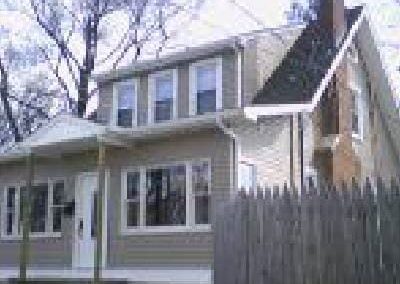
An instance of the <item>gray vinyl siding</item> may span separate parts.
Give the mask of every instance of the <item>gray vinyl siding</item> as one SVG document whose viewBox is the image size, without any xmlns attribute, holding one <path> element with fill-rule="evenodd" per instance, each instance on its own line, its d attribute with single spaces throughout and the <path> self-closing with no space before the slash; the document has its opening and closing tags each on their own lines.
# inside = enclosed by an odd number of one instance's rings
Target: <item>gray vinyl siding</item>
<svg viewBox="0 0 400 284">
<path fill-rule="evenodd" d="M 99 86 L 99 100 L 98 98 L 99 103 L 97 111 L 97 120 L 102 123 L 107 124 L 111 121 L 112 110 L 113 104 L 113 86 L 112 82 L 108 82 L 106 83 L 101 83 Z"/>
<path fill-rule="evenodd" d="M 142 126 L 147 124 L 148 116 L 148 104 L 149 102 L 147 92 L 148 94 L 148 77 L 147 75 L 143 75 L 138 78 L 138 87 L 137 102 L 137 106 L 138 118 L 137 116 L 138 122 L 138 126 Z"/>
<path fill-rule="evenodd" d="M 236 108 L 238 105 L 238 97 L 237 99 L 238 91 L 238 71 L 237 54 L 231 53 L 233 54 L 227 54 L 222 57 L 222 78 L 223 108 L 226 109 Z"/>
<path fill-rule="evenodd" d="M 231 52 L 226 52 L 215 57 L 222 56 L 222 92 L 223 108 L 228 109 L 237 107 L 238 83 L 237 78 L 238 74 L 237 53 Z M 168 66 L 168 69 L 178 68 L 178 92 L 177 96 L 178 118 L 185 118 L 189 116 L 189 101 L 190 97 L 189 84 L 189 65 L 193 62 L 177 62 L 176 65 Z M 110 123 L 112 112 L 112 88 L 113 82 L 101 83 L 99 87 L 99 98 L 98 117 L 101 122 Z M 134 78 L 139 79 L 138 96 L 138 126 L 143 126 L 147 125 L 148 101 L 148 73 L 143 73 Z"/>
<path fill-rule="evenodd" d="M 111 169 L 110 176 L 111 187 L 109 201 L 109 221 L 108 263 L 109 267 L 158 266 L 181 265 L 179 266 L 208 265 L 212 264 L 213 244 L 213 239 L 211 232 L 193 233 L 164 233 L 154 234 L 148 233 L 140 235 L 121 235 L 120 207 L 121 193 L 121 172 L 123 168 L 173 162 L 206 158 L 211 158 L 212 180 L 212 195 L 228 197 L 230 185 L 230 175 L 229 170 L 230 156 L 229 139 L 218 131 L 205 132 L 193 133 L 189 135 L 181 135 L 167 139 L 159 140 L 138 145 L 127 153 L 125 150 L 113 151 L 112 158 L 108 163 Z"/>
<path fill-rule="evenodd" d="M 178 103 L 178 117 L 180 118 L 184 118 L 189 116 L 189 66 L 186 64 L 178 67 L 178 99 L 177 97 Z"/>
<path fill-rule="evenodd" d="M 43 268 L 58 267 L 71 267 L 72 261 L 73 228 L 74 218 L 64 218 L 62 225 L 62 233 L 61 237 L 43 238 L 31 238 L 29 251 L 30 257 L 30 266 Z M 74 199 L 75 191 L 75 178 L 78 173 L 90 169 L 94 169 L 95 159 L 87 154 L 85 155 L 75 155 L 67 157 L 63 156 L 62 160 L 56 159 L 37 160 L 35 166 L 35 180 L 40 181 L 45 181 L 49 178 L 65 178 L 65 200 L 69 201 Z M 23 163 L 13 163 L 0 166 L 0 204 L 4 207 L 4 190 L 7 185 L 14 184 L 25 180 L 25 168 Z M 0 238 L 0 267 L 17 267 L 19 262 L 19 252 L 20 240 L 6 240 Z M 4 217 L 0 215 L 0 218 Z"/>
</svg>

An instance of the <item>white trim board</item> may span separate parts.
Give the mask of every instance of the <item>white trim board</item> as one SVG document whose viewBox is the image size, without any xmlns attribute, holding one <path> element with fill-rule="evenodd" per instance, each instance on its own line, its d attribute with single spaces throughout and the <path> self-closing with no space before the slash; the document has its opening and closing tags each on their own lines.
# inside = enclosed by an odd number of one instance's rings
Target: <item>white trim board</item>
<svg viewBox="0 0 400 284">
<path fill-rule="evenodd" d="M 162 268 L 164 267 L 154 268 L 147 268 L 105 269 L 102 270 L 102 277 L 106 279 L 116 279 L 132 281 L 148 282 L 165 283 L 181 283 L 212 284 L 212 269 L 207 267 L 201 268 Z M 73 279 L 89 279 L 93 278 L 94 269 L 82 269 L 60 268 L 58 269 L 28 269 L 27 274 L 28 278 L 38 277 L 42 278 Z M 19 268 L 9 268 L 7 269 L 0 269 L 0 279 L 4 279 L 15 278 L 19 276 Z"/>
</svg>

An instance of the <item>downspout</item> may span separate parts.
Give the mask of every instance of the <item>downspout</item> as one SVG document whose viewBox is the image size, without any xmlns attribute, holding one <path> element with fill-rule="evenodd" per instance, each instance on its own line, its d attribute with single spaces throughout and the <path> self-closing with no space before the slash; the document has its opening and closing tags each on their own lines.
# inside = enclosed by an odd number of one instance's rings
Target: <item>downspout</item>
<svg viewBox="0 0 400 284">
<path fill-rule="evenodd" d="M 238 163 L 237 165 L 238 155 L 236 154 L 238 147 L 238 138 L 236 134 L 234 133 L 233 129 L 224 123 L 221 116 L 217 116 L 217 125 L 219 129 L 221 129 L 223 133 L 231 138 L 232 144 L 230 161 L 231 161 L 230 169 L 232 173 L 230 183 L 230 189 L 231 197 L 234 197 L 234 190 L 236 189 L 237 185 L 237 181 Z"/>
<path fill-rule="evenodd" d="M 294 188 L 295 185 L 294 180 L 294 115 L 292 114 L 289 116 L 290 120 L 290 135 L 289 139 L 290 149 L 290 187 L 293 188 Z"/>
<path fill-rule="evenodd" d="M 304 127 L 303 114 L 301 111 L 298 115 L 299 142 L 299 148 L 300 168 L 300 192 L 303 188 L 304 184 Z"/>
</svg>

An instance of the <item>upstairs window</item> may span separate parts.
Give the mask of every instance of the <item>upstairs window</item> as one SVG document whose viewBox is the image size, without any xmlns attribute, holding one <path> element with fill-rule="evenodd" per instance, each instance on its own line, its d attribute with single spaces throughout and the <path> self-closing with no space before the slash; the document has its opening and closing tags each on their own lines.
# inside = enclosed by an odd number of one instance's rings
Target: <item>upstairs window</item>
<svg viewBox="0 0 400 284">
<path fill-rule="evenodd" d="M 176 117 L 176 113 L 177 81 L 177 70 L 167 70 L 169 71 L 164 71 L 150 75 L 149 84 L 150 82 L 149 91 L 150 95 L 149 96 L 150 100 L 149 107 L 149 122 L 158 122 L 167 121 L 172 119 Z"/>
<path fill-rule="evenodd" d="M 116 125 L 122 127 L 131 127 L 136 125 L 136 103 L 137 93 L 136 82 L 132 80 L 126 81 L 116 83 L 115 89 L 116 95 L 116 114 L 115 112 L 116 120 Z"/>
<path fill-rule="evenodd" d="M 215 112 L 222 108 L 222 61 L 219 57 L 218 59 L 208 60 L 193 64 L 191 67 L 191 84 L 192 88 L 191 109 L 191 114 L 202 114 Z"/>
</svg>

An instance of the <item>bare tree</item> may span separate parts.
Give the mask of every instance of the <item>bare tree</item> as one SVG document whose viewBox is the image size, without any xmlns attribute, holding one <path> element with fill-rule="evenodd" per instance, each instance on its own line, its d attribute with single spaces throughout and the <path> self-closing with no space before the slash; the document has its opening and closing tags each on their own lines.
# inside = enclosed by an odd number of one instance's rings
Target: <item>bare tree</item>
<svg viewBox="0 0 400 284">
<path fill-rule="evenodd" d="M 90 78 L 95 69 L 102 66 L 109 66 L 109 68 L 116 68 L 127 58 L 133 61 L 139 59 L 146 44 L 152 42 L 159 50 L 168 39 L 167 22 L 182 13 L 191 13 L 199 8 L 203 0 L 85 0 L 81 1 L 29 0 L 32 16 L 51 41 L 51 45 L 57 49 L 57 59 L 51 67 L 53 73 L 62 87 L 68 94 L 71 103 L 75 93 L 77 97 L 77 113 L 81 118 L 85 115 L 88 101 L 91 95 L 96 89 L 90 90 Z M 113 31 L 108 30 L 108 26 L 111 16 L 119 15 L 120 25 L 126 28 L 120 33 L 119 38 L 107 46 L 107 39 Z M 49 61 L 53 58 L 48 49 L 43 48 L 42 52 Z M 79 49 L 74 49 L 78 41 L 81 45 Z M 68 72 L 60 72 L 64 67 Z M 99 53 L 99 47 L 103 49 Z"/>
<path fill-rule="evenodd" d="M 46 76 L 43 72 L 36 72 L 37 61 L 33 62 L 29 56 L 33 54 L 22 46 L 18 46 L 14 43 L 7 30 L 2 28 L 0 34 L 3 39 L 0 43 L 0 93 L 1 111 L 2 120 L 0 130 L 0 146 L 12 142 L 22 142 L 23 138 L 30 135 L 43 121 L 41 120 L 49 118 L 50 105 L 53 100 L 54 92 L 48 92 L 50 88 Z M 30 44 L 29 49 L 34 48 Z"/>
</svg>

